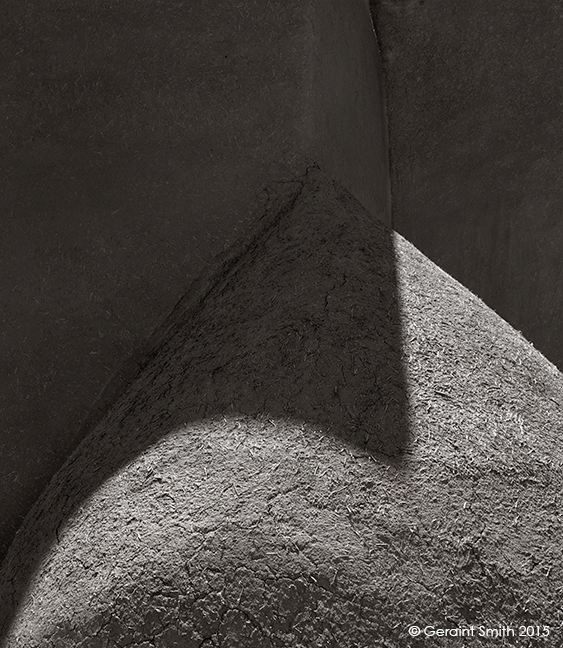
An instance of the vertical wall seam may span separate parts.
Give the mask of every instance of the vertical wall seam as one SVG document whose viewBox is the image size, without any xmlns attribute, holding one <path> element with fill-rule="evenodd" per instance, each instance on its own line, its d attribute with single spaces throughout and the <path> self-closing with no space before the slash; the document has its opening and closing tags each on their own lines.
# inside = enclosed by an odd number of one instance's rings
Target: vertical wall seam
<svg viewBox="0 0 563 648">
<path fill-rule="evenodd" d="M 389 193 L 390 219 L 390 227 L 394 230 L 394 206 L 392 185 L 391 176 L 393 162 L 392 158 L 390 128 L 388 116 L 388 107 L 389 103 L 388 98 L 387 70 L 384 61 L 383 52 L 374 14 L 370 8 L 370 13 L 379 59 L 377 68 L 380 73 L 379 79 L 382 96 L 382 101 L 385 144 L 387 150 Z"/>
</svg>

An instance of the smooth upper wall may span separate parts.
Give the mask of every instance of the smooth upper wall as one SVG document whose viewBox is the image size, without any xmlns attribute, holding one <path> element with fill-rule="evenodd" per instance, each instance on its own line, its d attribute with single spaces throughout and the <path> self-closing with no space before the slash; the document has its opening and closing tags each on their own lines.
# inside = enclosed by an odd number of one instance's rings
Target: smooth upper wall
<svg viewBox="0 0 563 648">
<path fill-rule="evenodd" d="M 204 1 L 169 2 L 146 0 L 127 3 L 104 0 L 61 0 L 55 5 L 37 0 L 5 0 L 0 8 L 4 35 L 0 55 L 0 81 L 3 97 L 0 131 L 1 214 L 0 265 L 0 558 L 28 509 L 85 432 L 84 423 L 106 387 L 126 364 L 144 356 L 149 338 L 193 282 L 233 240 L 251 231 L 268 203 L 267 183 L 291 180 L 315 164 L 346 187 L 374 216 L 390 222 L 386 140 L 378 51 L 366 0 Z"/>
<path fill-rule="evenodd" d="M 563 6 L 558 0 L 441 0 L 402 2 L 391 0 L 371 0 L 385 68 L 391 147 L 391 175 L 393 191 L 393 226 L 427 256 L 480 297 L 563 370 L 563 144 Z"/>
</svg>

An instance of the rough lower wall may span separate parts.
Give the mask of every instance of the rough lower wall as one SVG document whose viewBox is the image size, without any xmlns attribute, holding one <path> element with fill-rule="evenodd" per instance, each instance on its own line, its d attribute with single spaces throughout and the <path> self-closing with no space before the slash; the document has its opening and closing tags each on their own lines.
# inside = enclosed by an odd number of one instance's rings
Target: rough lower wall
<svg viewBox="0 0 563 648">
<path fill-rule="evenodd" d="M 409 627 L 498 629 L 532 624 L 549 633 L 549 645 L 559 645 L 561 621 L 561 420 L 563 376 L 502 319 L 404 240 L 373 219 L 347 192 L 314 169 L 295 181 L 252 242 L 224 271 L 212 289 L 176 324 L 144 372 L 59 472 L 20 530 L 0 575 L 1 648 L 141 646 L 145 648 L 352 647 L 418 648 L 445 645 L 442 638 L 409 635 Z M 475 632 L 471 646 L 492 645 Z M 466 646 L 467 639 L 449 638 L 447 646 Z M 522 641 L 518 645 L 537 646 L 536 638 Z"/>
<path fill-rule="evenodd" d="M 0 83 L 3 98 L 0 122 L 1 171 L 0 310 L 0 559 L 29 507 L 89 426 L 87 419 L 97 399 L 96 415 L 104 411 L 114 392 L 115 378 L 125 364 L 134 372 L 137 360 L 145 354 L 149 338 L 190 285 L 226 246 L 256 224 L 269 202 L 265 187 L 271 180 L 290 180 L 315 162 L 348 187 L 375 217 L 389 218 L 389 191 L 377 47 L 366 0 L 213 1 L 140 0 L 135 2 L 64 0 L 56 2 L 8 0 L 1 3 Z"/>
<path fill-rule="evenodd" d="M 561 134 L 563 130 L 563 10 L 557 0 L 501 0 L 493 3 L 486 0 L 436 0 L 420 1 L 370 0 L 384 59 L 391 143 L 391 175 L 393 191 L 393 227 L 441 267 L 474 292 L 516 328 L 556 365 L 563 369 L 563 265 L 560 258 L 563 245 L 563 187 L 563 153 Z"/>
</svg>

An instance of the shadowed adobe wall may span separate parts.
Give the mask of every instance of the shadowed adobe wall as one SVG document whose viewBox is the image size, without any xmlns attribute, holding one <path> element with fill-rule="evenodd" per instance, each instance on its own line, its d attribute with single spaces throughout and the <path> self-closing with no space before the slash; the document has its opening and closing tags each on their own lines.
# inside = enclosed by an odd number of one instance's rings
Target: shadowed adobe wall
<svg viewBox="0 0 563 648">
<path fill-rule="evenodd" d="M 85 421 L 101 394 L 95 413 L 101 414 L 151 345 L 146 340 L 169 313 L 191 283 L 231 241 L 252 229 L 270 201 L 266 185 L 273 180 L 291 180 L 313 163 L 341 182 L 375 217 L 390 221 L 385 125 L 377 48 L 367 0 L 191 1 L 37 0 L 6 0 L 0 8 L 1 163 L 0 326 L 0 558 L 27 510 L 87 429 Z M 125 377 L 118 375 L 127 360 Z"/>
<path fill-rule="evenodd" d="M 391 176 L 393 192 L 393 227 L 449 273 L 474 292 L 515 327 L 554 363 L 563 369 L 563 265 L 562 261 L 563 237 L 563 7 L 557 0 L 501 0 L 493 2 L 486 0 L 370 0 L 384 60 L 391 146 Z"/>
<path fill-rule="evenodd" d="M 54 648 L 138 646 L 145 648 L 356 648 L 361 647 L 420 648 L 512 646 L 514 642 L 476 636 L 468 640 L 408 635 L 410 626 L 445 628 L 538 626 L 543 635 L 517 645 L 561 646 L 563 560 L 561 539 L 563 375 L 485 304 L 372 216 L 339 185 L 313 169 L 287 186 L 286 200 L 262 221 L 255 237 L 222 272 L 202 300 L 180 318 L 148 365 L 57 474 L 22 525 L 0 570 L 0 648 Z"/>
</svg>

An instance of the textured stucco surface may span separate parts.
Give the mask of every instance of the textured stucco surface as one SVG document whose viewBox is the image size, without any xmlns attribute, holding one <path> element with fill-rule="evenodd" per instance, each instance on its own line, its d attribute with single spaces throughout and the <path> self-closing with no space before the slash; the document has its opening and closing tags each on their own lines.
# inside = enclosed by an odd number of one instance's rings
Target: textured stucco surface
<svg viewBox="0 0 563 648">
<path fill-rule="evenodd" d="M 214 1 L 171 2 L 162 0 L 29 1 L 7 0 L 0 6 L 1 167 L 0 324 L 0 557 L 32 502 L 81 437 L 86 418 L 100 394 L 127 360 L 131 369 L 146 350 L 148 336 L 160 324 L 193 281 L 229 243 L 257 221 L 268 202 L 267 182 L 292 178 L 314 162 L 348 187 L 375 217 L 389 218 L 387 158 L 376 45 L 368 5 L 364 0 Z M 97 411 L 102 411 L 113 392 L 108 390 Z"/>
<path fill-rule="evenodd" d="M 155 648 L 311 648 L 420 648 L 467 645 L 466 641 L 408 637 L 410 624 L 456 627 L 548 626 L 551 633 L 543 645 L 561 645 L 561 523 L 563 375 L 495 313 L 403 239 L 372 218 L 348 193 L 314 169 L 281 189 L 282 207 L 273 209 L 255 238 L 223 270 L 214 286 L 179 319 L 143 373 L 57 475 L 20 530 L 0 574 L 0 628 L 2 648 L 130 647 Z M 515 645 L 476 636 L 470 646 Z M 538 638 L 518 640 L 518 646 L 538 646 Z"/>
<path fill-rule="evenodd" d="M 558 366 L 563 369 L 563 265 L 560 258 L 563 245 L 563 9 L 558 0 L 501 0 L 493 2 L 486 0 L 370 0 L 384 60 L 391 147 L 391 176 L 393 191 L 393 227 L 441 267 L 482 298 Z"/>
</svg>

